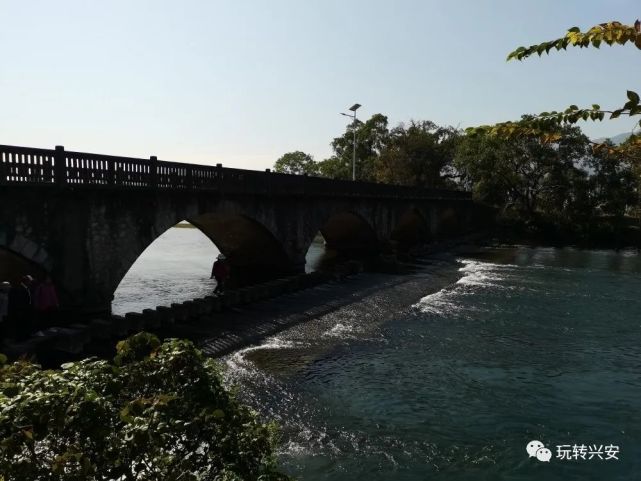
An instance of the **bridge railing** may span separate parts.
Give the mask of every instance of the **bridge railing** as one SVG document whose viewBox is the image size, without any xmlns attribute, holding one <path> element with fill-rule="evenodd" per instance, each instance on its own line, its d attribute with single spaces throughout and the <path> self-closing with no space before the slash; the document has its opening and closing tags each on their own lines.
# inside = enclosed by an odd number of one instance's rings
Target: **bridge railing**
<svg viewBox="0 0 641 481">
<path fill-rule="evenodd" d="M 371 196 L 384 197 L 470 199 L 470 193 L 443 189 L 431 189 L 331 179 L 229 168 L 225 168 L 220 164 L 213 166 L 161 161 L 153 157 L 145 159 L 66 151 L 60 145 L 53 150 L 0 145 L 0 185 L 52 185 L 76 187 L 101 187 L 172 189 L 207 191 L 215 191 L 223 194 L 228 193 L 308 195 L 349 196 Z"/>
<path fill-rule="evenodd" d="M 54 163 L 54 151 L 50 150 L 8 146 L 0 146 L 0 183 L 32 183 L 51 184 L 55 182 Z"/>
</svg>

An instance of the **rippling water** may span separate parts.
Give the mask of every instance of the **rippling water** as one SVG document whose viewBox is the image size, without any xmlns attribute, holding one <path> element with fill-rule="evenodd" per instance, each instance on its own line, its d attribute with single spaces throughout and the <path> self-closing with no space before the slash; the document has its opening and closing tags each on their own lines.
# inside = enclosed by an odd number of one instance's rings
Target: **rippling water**
<svg viewBox="0 0 641 481">
<path fill-rule="evenodd" d="M 238 352 L 227 359 L 229 380 L 240 384 L 242 396 L 265 416 L 279 420 L 284 432 L 280 458 L 287 471 L 304 480 L 633 480 L 641 477 L 641 260 L 637 253 L 518 248 L 486 251 L 485 256 L 460 259 L 462 277 L 456 284 L 426 297 L 382 323 L 371 323 L 367 306 L 337 316 L 321 336 L 299 329 L 297 336 L 280 335 L 261 346 Z M 619 460 L 558 460 L 556 445 L 619 445 Z M 549 464 L 528 457 L 524 446 L 535 438 L 554 452 Z M 326 345 L 322 355 L 309 356 L 310 348 L 323 341 Z"/>
</svg>

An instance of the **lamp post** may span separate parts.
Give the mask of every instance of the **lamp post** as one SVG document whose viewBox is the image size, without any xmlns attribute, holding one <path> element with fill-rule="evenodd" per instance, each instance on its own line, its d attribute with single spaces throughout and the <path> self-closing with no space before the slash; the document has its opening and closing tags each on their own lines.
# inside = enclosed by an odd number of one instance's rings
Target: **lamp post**
<svg viewBox="0 0 641 481">
<path fill-rule="evenodd" d="M 353 149 L 352 170 L 352 180 L 355 181 L 356 179 L 355 171 L 356 157 L 356 112 L 362 105 L 356 103 L 348 109 L 354 113 L 351 115 L 341 112 L 341 116 L 342 115 L 349 117 L 353 119 Z"/>
</svg>

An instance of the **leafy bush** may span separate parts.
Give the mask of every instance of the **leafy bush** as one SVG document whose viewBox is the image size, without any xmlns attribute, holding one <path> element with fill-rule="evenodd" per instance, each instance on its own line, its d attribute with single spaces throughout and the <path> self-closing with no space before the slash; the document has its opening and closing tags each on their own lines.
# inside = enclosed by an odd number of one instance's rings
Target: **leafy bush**
<svg viewBox="0 0 641 481">
<path fill-rule="evenodd" d="M 275 427 L 260 422 L 252 412 L 238 402 L 222 385 L 217 362 L 205 357 L 188 341 L 172 340 L 162 343 L 153 335 L 141 333 L 118 343 L 115 362 L 92 359 L 62 365 L 62 370 L 43 370 L 37 365 L 24 361 L 7 364 L 6 358 L 0 359 L 0 470 L 5 481 L 170 480 L 285 480 L 289 478 L 277 471 L 274 454 Z"/>
</svg>

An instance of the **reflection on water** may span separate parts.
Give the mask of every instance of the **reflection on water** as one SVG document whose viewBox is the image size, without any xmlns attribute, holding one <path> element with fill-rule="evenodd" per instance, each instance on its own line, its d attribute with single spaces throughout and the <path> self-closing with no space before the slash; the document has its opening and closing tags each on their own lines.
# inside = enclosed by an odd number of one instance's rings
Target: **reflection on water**
<svg viewBox="0 0 641 481">
<path fill-rule="evenodd" d="M 141 255 L 123 279 L 115 293 L 111 308 L 114 314 L 122 315 L 128 312 L 139 312 L 146 308 L 154 308 L 160 305 L 167 305 L 209 295 L 215 287 L 215 281 L 210 279 L 212 265 L 220 250 L 197 228 L 170 228 L 155 240 Z M 323 239 L 319 237 L 314 240 L 306 256 L 306 271 L 310 272 L 317 269 L 323 259 L 325 251 Z"/>
<path fill-rule="evenodd" d="M 415 307 L 382 325 L 369 323 L 367 309 L 335 318 L 324 334 L 280 334 L 262 346 L 239 351 L 227 359 L 229 379 L 240 384 L 244 398 L 263 414 L 282 423 L 284 437 L 280 458 L 285 468 L 302 480 L 472 480 L 630 480 L 641 470 L 641 340 L 641 261 L 635 252 L 587 251 L 521 248 L 486 251 L 484 256 L 461 259 L 463 277 L 456 284 L 422 299 Z M 556 454 L 556 445 L 591 444 L 620 446 L 620 461 L 579 460 L 544 463 L 528 458 L 525 447 L 533 439 L 542 441 Z M 326 343 L 335 341 L 319 358 L 304 357 L 319 343 Z"/>
</svg>

